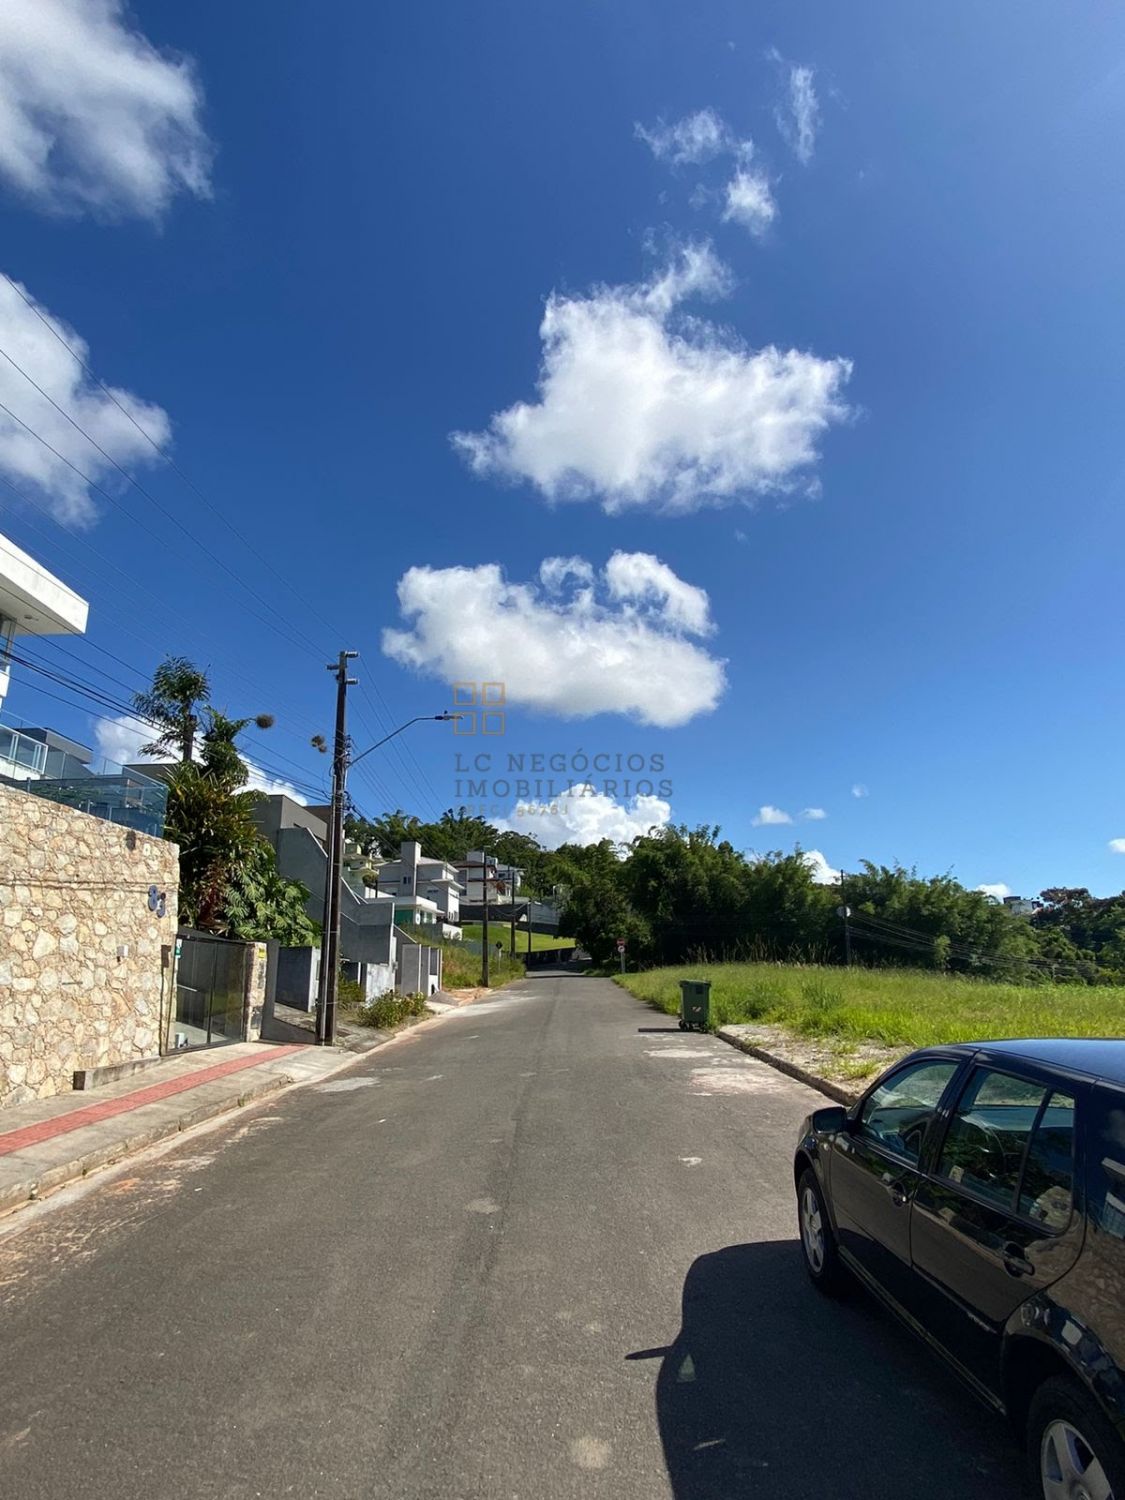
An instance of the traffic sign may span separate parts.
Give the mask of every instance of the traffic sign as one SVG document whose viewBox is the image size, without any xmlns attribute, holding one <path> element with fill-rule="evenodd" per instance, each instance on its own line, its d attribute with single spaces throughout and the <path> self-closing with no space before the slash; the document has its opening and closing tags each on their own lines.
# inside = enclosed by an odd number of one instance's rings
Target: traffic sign
<svg viewBox="0 0 1125 1500">
<path fill-rule="evenodd" d="M 626 940 L 620 937 L 616 942 L 617 951 L 622 954 L 626 949 Z"/>
</svg>

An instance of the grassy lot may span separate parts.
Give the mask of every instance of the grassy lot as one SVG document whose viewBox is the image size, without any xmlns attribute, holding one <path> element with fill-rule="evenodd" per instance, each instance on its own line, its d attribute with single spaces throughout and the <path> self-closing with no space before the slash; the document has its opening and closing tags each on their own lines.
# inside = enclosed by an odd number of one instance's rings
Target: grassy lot
<svg viewBox="0 0 1125 1500">
<path fill-rule="evenodd" d="M 869 1041 L 893 1047 L 926 1046 L 952 1041 L 1022 1036 L 1083 1035 L 1125 1035 L 1125 988 L 1052 985 L 1020 986 L 911 970 L 874 970 L 763 964 L 723 964 L 673 967 L 626 975 L 620 980 L 631 993 L 672 1015 L 679 1011 L 679 979 L 711 979 L 711 1025 L 745 1022 L 779 1023 L 799 1036 L 835 1040 L 844 1046 Z"/>
<path fill-rule="evenodd" d="M 465 989 L 474 987 L 480 984 L 482 960 L 480 954 L 473 954 L 466 947 L 453 943 L 444 943 L 443 948 L 443 987 L 447 989 Z M 524 976 L 525 971 L 523 963 L 518 959 L 513 961 L 506 956 L 498 960 L 494 951 L 490 958 L 490 987 L 495 988 Z"/>
<path fill-rule="evenodd" d="M 557 937 L 549 934 L 532 932 L 532 951 L 539 951 L 573 947 L 575 943 L 574 937 Z M 497 940 L 502 940 L 507 951 L 510 941 L 510 924 L 489 922 L 489 941 L 494 945 Z M 465 940 L 482 941 L 483 924 L 465 924 L 462 929 Z M 525 953 L 527 949 L 527 933 L 517 925 L 516 941 L 517 953 Z"/>
</svg>

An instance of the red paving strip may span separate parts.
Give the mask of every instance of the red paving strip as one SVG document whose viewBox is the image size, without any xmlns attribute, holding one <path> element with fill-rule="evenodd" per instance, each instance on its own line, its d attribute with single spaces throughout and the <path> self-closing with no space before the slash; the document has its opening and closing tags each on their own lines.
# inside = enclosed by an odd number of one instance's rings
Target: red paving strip
<svg viewBox="0 0 1125 1500">
<path fill-rule="evenodd" d="M 275 1060 L 286 1054 L 303 1050 L 299 1045 L 271 1047 L 264 1055 L 238 1058 L 158 1083 L 117 1098 L 105 1100 L 35 1124 L 0 1134 L 0 1156 L 7 1155 L 57 1136 L 113 1117 L 170 1097 L 221 1077 Z"/>
</svg>

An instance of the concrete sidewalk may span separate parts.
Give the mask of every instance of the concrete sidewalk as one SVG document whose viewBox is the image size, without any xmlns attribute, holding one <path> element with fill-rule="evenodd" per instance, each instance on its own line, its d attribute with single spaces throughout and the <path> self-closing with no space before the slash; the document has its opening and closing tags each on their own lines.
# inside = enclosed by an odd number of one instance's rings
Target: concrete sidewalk
<svg viewBox="0 0 1125 1500">
<path fill-rule="evenodd" d="M 316 1081 L 358 1061 L 357 1052 L 332 1048 L 251 1042 L 169 1057 L 142 1072 L 92 1091 L 62 1094 L 0 1111 L 0 1216 L 63 1185 L 198 1124 L 297 1083 Z"/>
</svg>

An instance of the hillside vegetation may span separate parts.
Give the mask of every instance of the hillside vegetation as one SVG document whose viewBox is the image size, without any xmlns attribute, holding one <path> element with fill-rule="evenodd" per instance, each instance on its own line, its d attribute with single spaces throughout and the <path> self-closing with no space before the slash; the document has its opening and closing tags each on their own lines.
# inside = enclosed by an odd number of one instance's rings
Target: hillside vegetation
<svg viewBox="0 0 1125 1500">
<path fill-rule="evenodd" d="M 679 1012 L 681 979 L 711 980 L 711 1026 L 743 1022 L 777 1023 L 802 1036 L 839 1039 L 843 1043 L 874 1041 L 889 1046 L 922 1046 L 954 1041 L 1020 1036 L 1125 1035 L 1125 987 L 1037 984 L 1026 986 L 917 970 L 883 970 L 761 963 L 730 963 L 668 967 L 624 975 L 619 981 L 633 994 L 672 1015 Z"/>
</svg>

